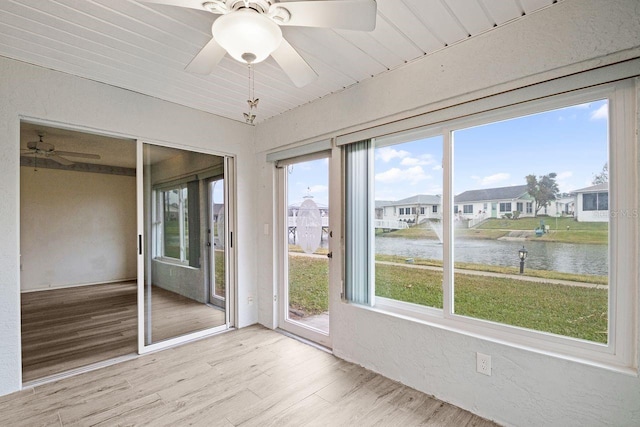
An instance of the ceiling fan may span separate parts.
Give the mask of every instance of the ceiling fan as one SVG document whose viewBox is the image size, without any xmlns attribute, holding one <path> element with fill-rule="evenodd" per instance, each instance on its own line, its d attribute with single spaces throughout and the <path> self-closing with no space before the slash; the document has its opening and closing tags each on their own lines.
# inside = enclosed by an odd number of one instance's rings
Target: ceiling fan
<svg viewBox="0 0 640 427">
<path fill-rule="evenodd" d="M 293 26 L 316 27 L 368 31 L 375 29 L 377 5 L 375 0 L 327 0 L 305 1 L 251 0 L 137 0 L 142 2 L 203 10 L 220 16 L 212 23 L 212 38 L 186 67 L 187 71 L 202 74 L 209 74 L 226 53 L 239 62 L 251 65 L 262 61 L 271 55 L 297 87 L 302 87 L 310 83 L 317 77 L 316 73 L 295 49 L 283 38 L 280 26 Z"/>
<path fill-rule="evenodd" d="M 42 158 L 49 159 L 62 165 L 67 166 L 74 165 L 73 161 L 67 159 L 66 157 L 71 157 L 89 159 L 100 159 L 100 156 L 95 154 L 61 151 L 56 151 L 54 145 L 43 141 L 44 133 L 38 133 L 39 141 L 32 141 L 27 143 L 27 148 L 21 150 L 21 156 L 32 155 L 37 158 Z"/>
</svg>

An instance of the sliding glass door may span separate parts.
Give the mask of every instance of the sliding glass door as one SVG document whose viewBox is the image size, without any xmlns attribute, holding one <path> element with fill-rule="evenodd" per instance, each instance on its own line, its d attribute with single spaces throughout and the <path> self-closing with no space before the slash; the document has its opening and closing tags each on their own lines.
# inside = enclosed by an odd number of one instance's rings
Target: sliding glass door
<svg viewBox="0 0 640 427">
<path fill-rule="evenodd" d="M 140 264 L 139 269 L 139 351 L 144 352 L 228 328 L 231 324 L 229 299 L 231 247 L 232 224 L 228 221 L 231 216 L 229 199 L 228 176 L 232 158 L 201 153 L 138 142 L 138 182 L 139 234 L 138 239 Z"/>
</svg>

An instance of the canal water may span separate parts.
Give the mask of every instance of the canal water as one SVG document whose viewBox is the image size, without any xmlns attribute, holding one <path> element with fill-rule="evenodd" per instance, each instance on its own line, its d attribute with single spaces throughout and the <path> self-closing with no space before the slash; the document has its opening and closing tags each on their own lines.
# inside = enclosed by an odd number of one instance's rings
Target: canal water
<svg viewBox="0 0 640 427">
<path fill-rule="evenodd" d="M 460 239 L 455 241 L 454 252 L 455 261 L 491 265 L 519 267 L 518 250 L 524 246 L 528 252 L 525 264 L 525 268 L 580 274 L 608 276 L 608 245 L 575 244 L 535 241 L 512 241 Z M 397 255 L 408 258 L 421 258 L 443 260 L 443 245 L 435 240 L 394 237 L 375 236 L 375 250 L 377 254 Z M 321 242 L 321 247 L 326 248 L 328 244 L 324 237 Z M 290 236 L 290 243 L 294 243 Z"/>
<path fill-rule="evenodd" d="M 581 274 L 596 275 L 608 275 L 608 245 L 575 244 L 533 241 L 463 240 L 456 240 L 454 247 L 454 258 L 456 262 L 467 262 L 471 263 L 519 267 L 518 250 L 524 246 L 528 252 L 524 268 Z M 375 243 L 376 254 L 396 255 L 419 258 L 436 259 L 442 260 L 443 254 L 443 245 L 433 240 L 411 239 L 395 237 L 376 236 Z"/>
</svg>

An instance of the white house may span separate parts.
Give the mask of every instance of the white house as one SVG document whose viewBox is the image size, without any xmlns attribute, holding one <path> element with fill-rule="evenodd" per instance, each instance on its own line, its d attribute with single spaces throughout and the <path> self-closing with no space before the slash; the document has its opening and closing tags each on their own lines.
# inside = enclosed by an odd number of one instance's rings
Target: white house
<svg viewBox="0 0 640 427">
<path fill-rule="evenodd" d="M 442 215 L 441 196 L 437 195 L 427 195 L 423 194 L 413 196 L 396 201 L 376 201 L 376 219 L 403 221 L 410 223 L 420 223 L 426 220 L 433 219 L 440 219 Z"/>
<path fill-rule="evenodd" d="M 466 191 L 454 197 L 454 214 L 460 219 L 470 219 L 481 220 L 485 218 L 500 218 L 508 214 L 515 215 L 515 211 L 519 217 L 535 217 L 535 200 L 529 195 L 526 185 L 515 186 L 492 188 Z M 571 215 L 574 209 L 575 199 L 573 195 L 567 195 L 550 202 L 538 211 L 538 215 L 554 216 Z"/>
<path fill-rule="evenodd" d="M 575 213 L 576 220 L 582 222 L 609 222 L 609 198 L 608 183 L 603 183 L 576 190 L 575 193 L 576 208 Z"/>
<path fill-rule="evenodd" d="M 534 199 L 528 194 L 526 185 L 520 185 L 518 186 L 513 186 L 472 190 L 469 190 L 459 194 L 454 197 L 454 213 L 459 218 L 469 219 L 486 218 L 499 218 L 507 214 L 512 214 L 516 211 L 520 212 L 519 216 L 534 216 Z"/>
</svg>

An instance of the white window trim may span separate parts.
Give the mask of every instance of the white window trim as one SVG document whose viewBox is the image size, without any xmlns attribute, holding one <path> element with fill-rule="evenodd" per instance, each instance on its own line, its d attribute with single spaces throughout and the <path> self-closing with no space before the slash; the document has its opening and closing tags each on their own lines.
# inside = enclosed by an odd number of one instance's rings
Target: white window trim
<svg viewBox="0 0 640 427">
<path fill-rule="evenodd" d="M 153 237 L 155 240 L 153 247 L 159 252 L 153 255 L 155 259 L 166 263 L 189 267 L 189 262 L 186 258 L 186 253 L 188 249 L 185 244 L 184 217 L 184 203 L 181 190 L 179 193 L 179 218 L 180 250 L 180 258 L 177 258 L 165 256 L 164 237 L 164 202 L 163 193 L 169 191 L 176 189 L 182 190 L 187 188 L 185 183 L 173 186 L 166 186 L 153 190 L 153 197 L 155 201 L 153 214 L 155 215 L 153 225 L 156 226 Z"/>
<path fill-rule="evenodd" d="M 373 306 L 363 308 L 413 320 L 493 341 L 637 376 L 637 305 L 636 290 L 638 282 L 637 262 L 619 262 L 610 264 L 609 284 L 609 341 L 607 345 L 463 316 L 453 313 L 452 286 L 444 286 L 443 291 L 443 310 L 377 297 Z M 636 88 L 632 78 L 622 81 L 533 100 L 495 109 L 439 124 L 443 131 L 444 142 L 443 181 L 444 192 L 442 209 L 445 245 L 443 283 L 453 283 L 453 228 L 451 223 L 453 218 L 452 131 L 603 99 L 609 98 L 609 138 L 618 144 L 610 144 L 609 162 L 611 166 L 609 207 L 614 211 L 638 212 L 638 189 L 636 139 Z M 637 218 L 625 223 L 614 221 L 610 222 L 609 243 L 610 259 L 636 259 L 638 255 L 637 241 L 638 237 Z M 375 260 L 374 254 L 369 254 L 369 260 Z"/>
</svg>

